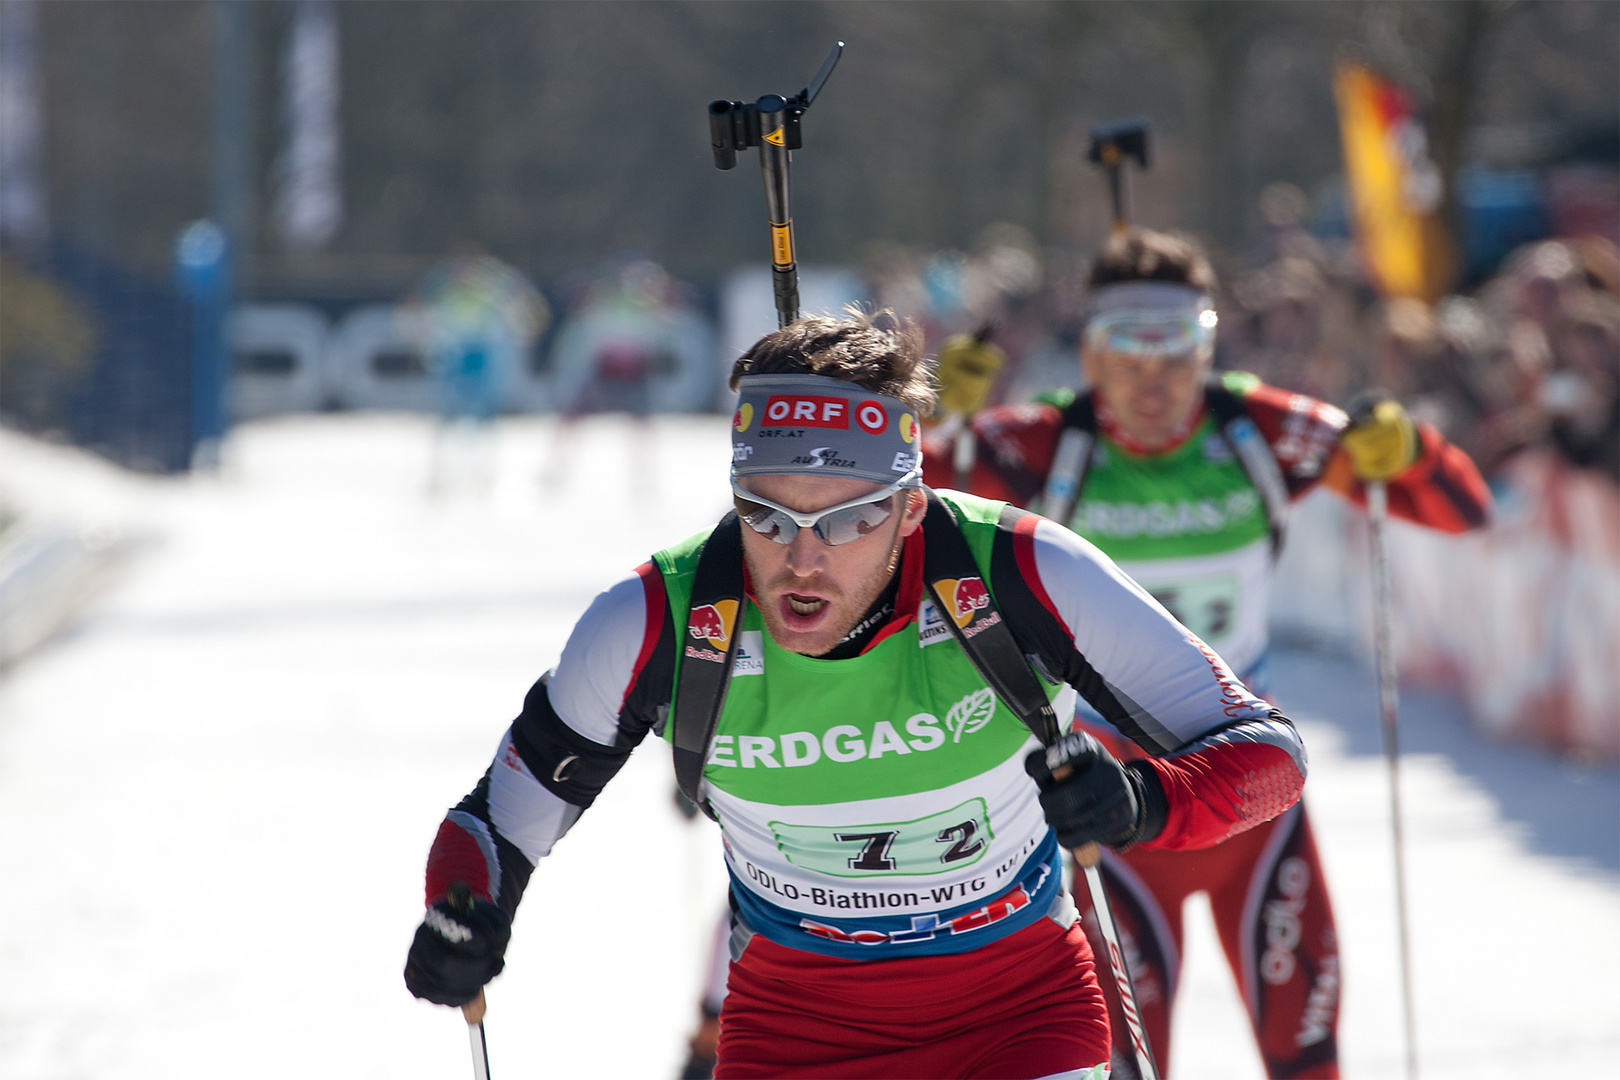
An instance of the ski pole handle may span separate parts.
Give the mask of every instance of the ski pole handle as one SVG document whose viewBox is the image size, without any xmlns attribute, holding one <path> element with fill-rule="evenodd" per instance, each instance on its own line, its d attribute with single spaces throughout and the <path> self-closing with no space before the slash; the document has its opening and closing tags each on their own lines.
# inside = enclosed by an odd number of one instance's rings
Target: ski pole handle
<svg viewBox="0 0 1620 1080">
<path fill-rule="evenodd" d="M 473 899 L 470 888 L 463 882 L 457 881 L 450 886 L 446 897 L 452 909 L 456 912 L 466 914 L 472 911 Z M 469 1025 L 481 1024 L 486 1008 L 486 1001 L 483 989 L 481 987 L 476 997 L 471 1001 L 461 1007 L 463 1014 Z"/>
<path fill-rule="evenodd" d="M 490 1072 L 486 1036 L 482 1021 L 486 1010 L 486 1001 L 484 992 L 481 988 L 477 997 L 462 1007 L 462 1011 L 467 1023 L 472 1059 L 474 1080 L 489 1080 Z"/>
<path fill-rule="evenodd" d="M 1095 842 L 1089 842 L 1071 850 L 1071 854 L 1081 868 L 1090 868 L 1098 865 L 1101 857 L 1100 846 Z M 1052 779 L 1061 782 L 1066 780 L 1074 774 L 1072 766 L 1065 764 L 1051 771 Z"/>
<path fill-rule="evenodd" d="M 469 1025 L 477 1025 L 482 1023 L 487 1006 L 484 992 L 481 988 L 476 998 L 461 1007 L 464 1017 Z"/>
<path fill-rule="evenodd" d="M 487 1006 L 484 989 L 480 988 L 475 998 L 461 1007 L 468 1029 L 473 1065 L 474 1080 L 489 1080 L 489 1069 L 487 1047 L 483 1021 Z M 463 914 L 471 912 L 473 901 L 471 891 L 465 883 L 457 881 L 451 886 L 447 894 L 447 899 L 452 909 Z"/>
</svg>

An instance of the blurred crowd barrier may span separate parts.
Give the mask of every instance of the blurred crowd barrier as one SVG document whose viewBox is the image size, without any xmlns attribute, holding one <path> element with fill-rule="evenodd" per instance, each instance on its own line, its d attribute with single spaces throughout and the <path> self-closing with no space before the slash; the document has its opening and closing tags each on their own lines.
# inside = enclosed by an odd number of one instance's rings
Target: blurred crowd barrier
<svg viewBox="0 0 1620 1080">
<path fill-rule="evenodd" d="M 1393 541 L 1394 586 L 1403 642 L 1402 670 L 1412 678 L 1445 686 L 1463 697 L 1476 724 L 1491 733 L 1609 762 L 1620 762 L 1620 488 L 1592 470 L 1575 468 L 1550 447 L 1516 454 L 1496 472 L 1497 516 L 1489 529 L 1456 539 L 1405 527 Z"/>
<path fill-rule="evenodd" d="M 1523 742 L 1590 760 L 1620 762 L 1620 489 L 1600 473 L 1573 466 L 1551 447 L 1525 450 L 1500 465 L 1491 482 L 1498 502 L 1489 528 L 1455 537 L 1394 521 L 1388 526 L 1396 645 L 1402 678 L 1457 694 L 1480 730 L 1505 741 Z M 1279 640 L 1351 649 L 1372 660 L 1370 540 L 1365 516 L 1337 496 L 1318 491 L 1297 505 L 1273 588 L 1272 623 Z"/>
<path fill-rule="evenodd" d="M 1455 538 L 1393 523 L 1391 545 L 1402 674 L 1450 689 L 1464 699 L 1477 726 L 1489 733 L 1611 762 L 1620 761 L 1620 259 L 1613 241 L 1598 236 L 1532 242 L 1511 253 L 1496 274 L 1469 292 L 1430 306 L 1411 300 L 1381 301 L 1367 295 L 1353 263 L 1286 224 L 1275 236 L 1275 259 L 1237 277 L 1222 320 L 1223 364 L 1255 371 L 1268 381 L 1343 404 L 1362 388 L 1385 387 L 1472 456 L 1490 480 L 1498 504 L 1489 529 Z M 1274 601 L 1282 631 L 1349 641 L 1370 649 L 1365 522 L 1340 504 L 1314 499 L 1304 504 Z"/>
<path fill-rule="evenodd" d="M 544 339 L 551 312 L 543 297 L 516 272 L 485 255 L 451 258 L 430 271 L 419 288 L 398 303 L 363 304 L 333 317 L 313 303 L 247 303 L 234 308 L 226 328 L 234 364 L 230 408 L 237 419 L 322 409 L 379 409 L 427 412 L 506 413 L 595 411 L 604 385 L 633 386 L 646 400 L 637 411 L 690 412 L 713 406 L 716 345 L 710 322 L 680 295 L 667 275 L 653 263 L 639 262 L 609 273 L 579 290 L 554 335 Z"/>
</svg>

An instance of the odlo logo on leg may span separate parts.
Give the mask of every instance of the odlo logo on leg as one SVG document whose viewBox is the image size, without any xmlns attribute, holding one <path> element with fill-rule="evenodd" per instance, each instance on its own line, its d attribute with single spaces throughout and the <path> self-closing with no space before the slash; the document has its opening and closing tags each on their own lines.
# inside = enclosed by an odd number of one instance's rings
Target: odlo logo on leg
<svg viewBox="0 0 1620 1080">
<path fill-rule="evenodd" d="M 1260 963 L 1260 974 L 1268 984 L 1279 985 L 1285 983 L 1293 976 L 1296 966 L 1295 951 L 1300 943 L 1302 932 L 1299 916 L 1303 910 L 1311 876 L 1308 864 L 1298 857 L 1290 857 L 1279 864 L 1277 879 L 1283 898 L 1269 901 L 1264 910 L 1266 948 Z"/>
</svg>

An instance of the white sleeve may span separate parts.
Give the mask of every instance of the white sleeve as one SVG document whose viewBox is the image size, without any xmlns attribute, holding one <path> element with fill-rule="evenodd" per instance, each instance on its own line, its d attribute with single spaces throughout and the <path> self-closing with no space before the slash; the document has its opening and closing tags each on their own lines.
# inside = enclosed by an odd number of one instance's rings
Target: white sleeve
<svg viewBox="0 0 1620 1080">
<path fill-rule="evenodd" d="M 641 657 L 648 625 L 646 588 L 641 577 L 634 573 L 598 595 L 576 625 L 565 645 L 560 662 L 550 677 L 550 700 L 559 717 L 574 731 L 599 744 L 612 745 L 616 739 L 620 713 Z"/>
<path fill-rule="evenodd" d="M 598 595 L 574 627 L 557 666 L 530 695 L 522 715 L 503 736 L 489 773 L 488 808 L 490 824 L 533 864 L 546 855 L 582 814 L 582 808 L 562 798 L 537 778 L 518 749 L 518 728 L 528 725 L 532 739 L 545 737 L 544 727 L 560 720 L 572 733 L 608 752 L 618 743 L 619 722 L 626 696 L 646 652 L 645 637 L 656 634 L 647 615 L 649 597 L 641 575 L 633 574 Z"/>
</svg>

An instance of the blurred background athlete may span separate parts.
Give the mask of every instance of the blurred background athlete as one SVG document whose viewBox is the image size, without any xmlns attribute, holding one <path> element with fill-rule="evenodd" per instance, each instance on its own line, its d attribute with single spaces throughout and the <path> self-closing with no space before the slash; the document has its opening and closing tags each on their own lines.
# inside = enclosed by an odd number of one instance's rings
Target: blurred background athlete
<svg viewBox="0 0 1620 1080">
<path fill-rule="evenodd" d="M 1094 543 L 1221 656 L 1257 694 L 1269 692 L 1267 608 L 1269 581 L 1290 502 L 1320 483 L 1362 505 L 1365 481 L 1386 481 L 1393 514 L 1442 531 L 1461 532 L 1485 523 L 1490 496 L 1473 462 L 1429 425 L 1416 425 L 1397 401 L 1374 393 L 1345 410 L 1239 372 L 1213 373 L 1216 280 L 1208 259 L 1192 240 L 1134 228 L 1116 233 L 1100 251 L 1089 277 L 1090 300 L 1080 359 L 1088 390 L 1035 404 L 995 407 L 973 415 L 970 440 L 934 438 L 925 445 L 926 482 L 1037 509 Z M 1305 808 L 1302 802 L 1278 818 L 1205 851 L 1105 853 L 1104 872 L 1122 939 L 1128 935 L 1137 999 L 1160 1070 L 1170 1071 L 1170 1022 L 1182 951 L 1182 902 L 1194 892 L 1207 892 L 1224 951 L 1245 1000 L 1268 1077 L 1336 1077 L 1340 967 L 1331 904 Z M 1082 705 L 1076 721 L 1124 758 L 1136 752 L 1109 725 Z M 1115 1040 L 1115 1069 L 1129 1076 L 1130 1050 Z"/>
</svg>

